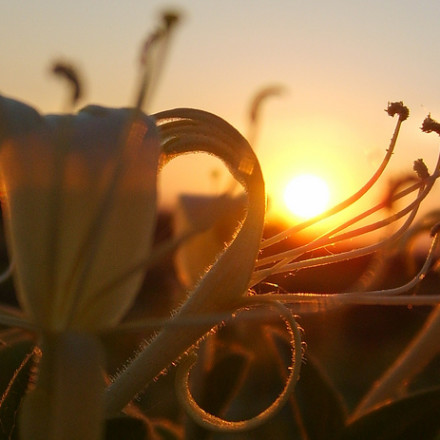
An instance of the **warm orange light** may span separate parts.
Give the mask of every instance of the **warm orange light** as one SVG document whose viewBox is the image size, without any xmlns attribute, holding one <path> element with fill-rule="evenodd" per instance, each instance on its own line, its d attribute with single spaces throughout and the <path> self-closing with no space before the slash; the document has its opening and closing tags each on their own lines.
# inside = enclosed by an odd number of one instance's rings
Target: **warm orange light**
<svg viewBox="0 0 440 440">
<path fill-rule="evenodd" d="M 328 206 L 330 198 L 330 192 L 327 183 L 321 178 L 316 175 L 310 174 L 303 174 L 295 177 L 288 183 L 284 191 L 284 200 L 285 204 L 291 213 L 298 217 L 305 219 L 310 218 L 323 212 Z"/>
</svg>

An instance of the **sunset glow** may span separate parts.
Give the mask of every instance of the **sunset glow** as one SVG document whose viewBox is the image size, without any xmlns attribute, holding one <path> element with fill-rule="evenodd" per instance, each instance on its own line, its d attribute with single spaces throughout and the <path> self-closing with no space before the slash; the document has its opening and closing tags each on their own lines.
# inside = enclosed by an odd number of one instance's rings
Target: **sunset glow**
<svg viewBox="0 0 440 440">
<path fill-rule="evenodd" d="M 310 174 L 304 174 L 296 177 L 291 180 L 286 187 L 284 193 L 284 201 L 288 209 L 295 215 L 302 218 L 309 218 L 319 214 L 327 208 L 329 202 L 330 196 L 329 188 L 326 182 L 318 176 Z"/>
</svg>

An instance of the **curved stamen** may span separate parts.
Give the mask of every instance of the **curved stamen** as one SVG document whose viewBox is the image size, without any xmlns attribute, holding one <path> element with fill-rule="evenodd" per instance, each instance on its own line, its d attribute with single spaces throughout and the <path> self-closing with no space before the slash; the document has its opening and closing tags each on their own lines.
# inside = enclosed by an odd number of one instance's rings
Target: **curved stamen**
<svg viewBox="0 0 440 440">
<path fill-rule="evenodd" d="M 440 156 L 436 168 L 435 174 L 428 183 L 424 182 L 422 186 L 419 185 L 419 194 L 415 200 L 399 212 L 383 220 L 346 233 L 332 236 L 335 230 L 339 231 L 345 228 L 345 225 L 352 224 L 352 220 L 319 238 L 302 247 L 276 255 L 275 257 L 283 256 L 284 258 L 272 267 L 267 269 L 262 269 L 254 273 L 254 277 L 251 286 L 254 285 L 271 274 L 280 273 L 298 269 L 337 262 L 370 254 L 402 237 L 405 232 L 411 225 L 417 213 L 419 206 L 429 193 L 434 183 L 440 168 Z M 408 213 L 411 213 L 402 226 L 391 236 L 375 244 L 334 255 L 309 259 L 293 263 L 289 263 L 293 258 L 297 258 L 302 255 L 307 251 L 316 249 L 374 231 L 396 221 Z M 365 217 L 364 213 L 355 218 L 357 221 Z M 377 209 L 375 208 L 371 211 L 365 211 L 369 215 Z M 272 257 L 267 257 L 267 261 Z"/>
<path fill-rule="evenodd" d="M 428 254 L 422 267 L 416 275 L 409 281 L 403 285 L 395 288 L 362 292 L 350 292 L 330 294 L 304 293 L 285 293 L 281 294 L 271 293 L 259 295 L 257 297 L 263 300 L 276 300 L 285 303 L 292 304 L 296 312 L 316 312 L 343 306 L 348 305 L 412 305 L 417 306 L 437 304 L 440 300 L 438 295 L 415 295 L 397 296 L 410 290 L 423 280 L 430 269 L 440 242 L 440 236 L 437 232 L 433 239 Z"/>
<path fill-rule="evenodd" d="M 388 113 L 393 117 L 395 113 L 390 112 L 390 109 L 394 111 L 394 107 L 400 107 L 399 117 L 397 121 L 389 147 L 386 152 L 385 156 L 378 168 L 371 178 L 354 194 L 348 198 L 321 214 L 298 224 L 274 236 L 263 241 L 260 248 L 263 249 L 277 243 L 302 230 L 318 222 L 342 211 L 365 195 L 377 181 L 389 163 L 395 147 L 402 122 L 408 118 L 408 109 L 401 103 L 391 103 L 388 107 Z"/>
<path fill-rule="evenodd" d="M 361 221 L 387 206 L 387 202 L 382 202 L 350 219 L 304 245 L 282 252 L 259 259 L 256 264 L 257 267 L 269 264 L 281 260 L 287 259 L 292 260 L 301 256 L 308 252 L 327 246 L 331 245 L 339 241 L 347 239 L 364 233 L 365 234 L 388 225 L 406 215 L 418 203 L 419 195 L 413 202 L 402 210 L 387 219 L 382 220 L 382 223 L 377 222 L 349 232 L 350 236 L 345 236 L 341 234 L 335 235 L 339 232 Z M 421 187 L 422 183 L 418 183 L 400 192 L 391 199 L 396 201 Z"/>
<path fill-rule="evenodd" d="M 176 389 L 179 400 L 193 420 L 203 427 L 212 430 L 222 432 L 239 432 L 247 430 L 254 429 L 264 423 L 283 407 L 289 398 L 299 378 L 301 362 L 302 362 L 301 335 L 298 325 L 289 309 L 280 303 L 275 301 L 268 304 L 275 307 L 285 321 L 291 334 L 292 362 L 289 375 L 286 381 L 284 388 L 272 405 L 258 415 L 246 420 L 240 421 L 228 421 L 205 411 L 196 402 L 191 393 L 189 385 L 189 373 L 196 359 L 194 352 L 190 353 L 182 362 L 178 369 L 176 377 Z M 255 296 L 247 298 L 246 302 L 250 305 L 257 305 L 259 298 Z"/>
<path fill-rule="evenodd" d="M 162 17 L 162 23 L 155 32 L 148 36 L 142 48 L 140 61 L 141 65 L 141 75 L 140 84 L 137 91 L 136 104 L 136 108 L 143 109 L 146 99 L 151 99 L 151 94 L 156 84 L 157 80 L 160 76 L 166 55 L 170 38 L 175 26 L 179 20 L 179 15 L 175 12 L 165 12 Z"/>
</svg>

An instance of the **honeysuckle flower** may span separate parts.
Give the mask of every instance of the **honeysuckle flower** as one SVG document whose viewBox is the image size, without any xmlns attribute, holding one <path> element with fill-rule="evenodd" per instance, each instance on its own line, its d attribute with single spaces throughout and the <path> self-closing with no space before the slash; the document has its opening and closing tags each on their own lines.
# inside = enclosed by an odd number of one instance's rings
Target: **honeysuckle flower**
<svg viewBox="0 0 440 440">
<path fill-rule="evenodd" d="M 212 237 L 213 230 L 192 247 L 189 240 L 181 245 L 188 260 L 194 252 L 199 252 L 198 259 L 192 259 L 183 270 L 190 285 L 194 283 L 198 273 L 206 271 L 190 294 L 188 299 L 161 331 L 135 358 L 110 386 L 107 401 L 109 414 L 113 413 L 127 403 L 131 395 L 145 383 L 150 382 L 160 371 L 159 364 L 164 368 L 173 360 L 182 356 L 182 348 L 199 339 L 211 326 L 236 309 L 243 307 L 266 303 L 279 307 L 279 303 L 287 303 L 295 311 L 320 311 L 349 304 L 418 305 L 436 304 L 437 299 L 430 296 L 409 296 L 404 294 L 421 280 L 430 268 L 439 240 L 438 232 L 434 234 L 432 246 L 425 263 L 417 275 L 405 285 L 383 291 L 349 292 L 340 294 L 286 293 L 276 293 L 249 295 L 249 289 L 272 274 L 294 271 L 350 259 L 369 254 L 394 244 L 404 236 L 414 219 L 421 203 L 428 194 L 439 174 L 440 166 L 438 162 L 432 175 L 420 179 L 414 184 L 392 194 L 389 199 L 393 202 L 417 191 L 416 197 L 403 208 L 382 220 L 352 229 L 356 224 L 378 211 L 389 208 L 389 201 L 385 201 L 350 219 L 307 244 L 281 253 L 269 253 L 255 261 L 258 250 L 268 249 L 274 244 L 322 219 L 339 212 L 359 200 L 377 181 L 391 158 L 402 122 L 408 117 L 408 109 L 401 103 L 391 103 L 388 110 L 390 115 L 399 115 L 391 143 L 382 162 L 372 177 L 358 192 L 323 215 L 293 227 L 259 243 L 264 213 L 264 191 L 254 189 L 261 187 L 261 177 L 254 178 L 252 184 L 247 173 L 237 175 L 235 171 L 242 169 L 236 159 L 230 162 L 231 152 L 227 147 L 212 150 L 229 165 L 232 172 L 248 192 L 248 206 L 245 218 L 237 234 L 231 236 L 230 245 L 217 244 L 218 257 L 211 261 L 217 250 L 202 249 L 207 237 Z M 187 153 L 190 145 L 195 151 L 203 145 L 217 145 L 219 141 L 209 137 L 202 128 L 206 122 L 213 122 L 208 126 L 217 135 L 223 132 L 215 127 L 219 122 L 204 114 L 199 114 L 193 110 L 175 110 L 155 115 L 160 130 L 164 138 L 164 157 Z M 258 416 L 251 420 L 239 422 L 228 422 L 215 417 L 198 408 L 190 393 L 185 379 L 191 365 L 190 361 L 184 372 L 179 377 L 181 381 L 179 394 L 186 407 L 198 423 L 221 430 L 238 430 L 252 428 L 266 418 Z M 315 258 L 307 256 L 310 251 L 372 232 L 404 218 L 404 222 L 394 233 L 377 242 L 337 254 Z M 203 210 L 197 213 L 215 228 L 215 220 L 227 215 L 229 207 L 224 196 L 210 201 L 217 205 L 210 213 L 217 212 L 212 217 Z M 285 388 L 289 388 L 298 372 L 299 359 L 293 359 L 294 367 Z M 187 216 L 183 223 L 190 226 L 198 225 L 199 221 Z M 283 400 L 282 396 L 265 414 L 272 414 L 272 410 Z M 298 339 L 291 344 L 298 356 Z M 186 326 L 185 332 L 176 333 L 174 329 Z M 279 310 L 281 315 L 286 314 L 287 309 Z M 295 334 L 295 325 L 292 321 L 291 328 Z M 245 162 L 257 164 L 256 159 Z M 151 362 L 154 357 L 158 364 Z M 130 382 L 130 377 L 138 378 Z"/>
<path fill-rule="evenodd" d="M 147 258 L 150 253 L 156 212 L 156 180 L 160 148 L 158 135 L 153 119 L 140 115 L 134 116 L 130 110 L 87 107 L 76 115 L 40 116 L 32 109 L 8 98 L 0 98 L 3 128 L 0 155 L 0 173 L 8 243 L 14 260 L 18 299 L 26 316 L 32 324 L 48 332 L 59 332 L 66 329 L 94 331 L 113 326 L 121 319 L 132 304 L 142 281 L 142 274 L 136 273 L 119 284 L 109 287 L 109 283 L 135 264 Z"/>
<path fill-rule="evenodd" d="M 302 357 L 301 334 L 292 312 L 313 311 L 353 304 L 435 304 L 439 298 L 425 295 L 413 296 L 402 295 L 421 280 L 430 268 L 440 237 L 437 228 L 425 263 L 417 275 L 405 285 L 384 291 L 352 292 L 331 295 L 310 293 L 254 294 L 252 287 L 269 276 L 351 259 L 377 251 L 400 240 L 410 227 L 422 202 L 440 174 L 440 160 L 431 175 L 425 169 L 414 184 L 390 195 L 389 200 L 371 208 L 300 247 L 283 252 L 270 252 L 271 246 L 324 218 L 341 211 L 356 202 L 375 184 L 390 160 L 402 122 L 409 116 L 408 109 L 401 103 L 390 103 L 387 114 L 399 116 L 394 134 L 383 161 L 369 181 L 355 194 L 326 213 L 262 241 L 265 212 L 265 186 L 259 162 L 251 146 L 237 130 L 215 115 L 195 109 L 175 109 L 148 116 L 140 111 L 152 81 L 150 49 L 159 41 L 165 41 L 176 16 L 168 15 L 164 26 L 147 41 L 139 96 L 135 108 L 117 109 L 89 106 L 75 114 L 42 116 L 30 106 L 8 98 L 0 97 L 0 180 L 7 241 L 20 310 L 0 306 L 0 324 L 27 328 L 37 334 L 36 381 L 26 395 L 20 409 L 20 434 L 24 440 L 98 440 L 102 437 L 105 418 L 119 413 L 146 386 L 174 362 L 183 359 L 182 367 L 177 375 L 179 397 L 190 414 L 203 426 L 229 432 L 254 428 L 268 419 L 284 404 L 298 379 Z M 199 408 L 191 394 L 188 378 L 197 345 L 210 331 L 238 311 L 264 305 L 274 308 L 288 328 L 291 341 L 292 363 L 283 391 L 269 408 L 251 419 L 234 422 L 224 420 Z M 244 190 L 244 214 L 237 228 L 207 251 L 202 248 L 232 203 L 226 196 L 215 200 L 209 215 L 194 222 L 194 211 L 187 217 L 181 236 L 158 251 L 151 248 L 156 215 L 156 181 L 160 169 L 176 156 L 192 152 L 206 152 L 220 158 Z M 121 322 L 134 302 L 146 269 L 165 250 L 174 249 L 183 243 L 184 259 L 197 251 L 199 258 L 186 268 L 188 296 L 180 307 L 168 319 Z M 140 348 L 107 386 L 105 375 L 106 352 L 99 338 L 104 334 L 140 327 L 158 327 L 157 334 Z M 308 256 L 311 251 L 379 229 L 405 217 L 404 222 L 393 234 L 378 242 L 338 254 L 315 258 Z M 384 219 L 356 228 L 357 222 L 414 192 L 417 196 L 403 208 Z M 192 249 L 187 238 L 202 230 L 206 233 Z M 438 130 L 438 124 L 429 118 L 423 126 L 424 131 Z M 75 72 L 57 68 L 71 80 Z"/>
<path fill-rule="evenodd" d="M 35 109 L 12 99 L 0 97 L 0 179 L 7 243 L 13 264 L 19 311 L 4 307 L 0 308 L 0 324 L 26 327 L 37 334 L 36 381 L 21 404 L 20 433 L 23 439 L 98 439 L 102 437 L 104 416 L 118 413 L 139 392 L 164 369 L 195 346 L 218 322 L 212 316 L 232 313 L 243 306 L 260 245 L 265 213 L 265 189 L 259 163 L 249 143 L 231 126 L 215 115 L 191 109 L 180 109 L 155 115 L 154 119 L 143 114 L 140 109 L 151 86 L 151 47 L 167 39 L 174 15 L 146 44 L 140 90 L 135 109 L 112 109 L 90 106 L 75 114 L 41 116 Z M 158 170 L 176 155 L 205 150 L 223 160 L 233 176 L 245 189 L 247 196 L 246 216 L 237 233 L 203 277 L 174 316 L 104 392 L 105 352 L 99 340 L 103 333 L 116 331 L 135 298 L 146 268 L 156 257 L 150 254 L 156 211 L 156 182 Z M 299 332 L 291 313 L 278 303 L 276 308 L 292 331 L 296 365 L 280 398 L 273 407 L 251 423 L 261 423 L 285 401 L 298 376 L 301 357 Z M 73 101 L 80 95 L 74 70 L 61 66 L 53 69 L 74 84 Z M 203 320 L 176 333 L 175 328 L 195 316 Z M 214 420 L 213 424 L 222 424 L 222 420 Z M 248 424 L 239 422 L 239 429 Z"/>
<path fill-rule="evenodd" d="M 420 205 L 431 189 L 440 172 L 440 161 L 437 165 L 431 175 L 420 158 L 415 164 L 416 177 L 402 181 L 402 185 L 397 186 L 385 201 L 353 218 L 318 238 L 303 246 L 286 252 L 261 258 L 256 263 L 256 268 L 248 287 L 251 287 L 272 273 L 281 273 L 346 260 L 378 251 L 394 244 L 406 236 Z M 178 268 L 187 284 L 192 285 L 197 279 L 215 260 L 215 256 L 224 246 L 218 238 L 218 230 L 231 231 L 230 224 L 233 217 L 236 221 L 239 216 L 230 216 L 236 201 L 226 194 L 220 197 L 202 198 L 195 196 L 182 198 L 180 209 L 177 214 L 177 222 L 184 228 L 198 222 L 200 218 L 211 218 L 211 229 L 197 237 L 184 243 L 181 247 Z M 424 265 L 412 280 L 402 286 L 387 290 L 350 292 L 330 295 L 309 293 L 291 294 L 273 293 L 248 297 L 248 304 L 279 301 L 290 304 L 294 311 L 319 311 L 348 304 L 419 305 L 432 305 L 437 303 L 439 298 L 425 295 L 409 296 L 403 294 L 419 283 L 430 269 L 439 242 L 438 227 L 432 230 L 433 242 Z M 309 251 L 370 232 L 391 224 L 406 216 L 406 220 L 394 233 L 376 243 L 331 256 L 314 258 L 304 257 Z M 395 131 L 385 158 L 374 175 L 361 190 L 345 201 L 330 210 L 323 217 L 331 215 L 354 203 L 375 183 L 385 168 L 392 154 L 401 123 L 408 118 L 409 110 L 400 103 L 391 103 L 387 111 L 392 117 L 397 113 L 399 117 Z M 246 422 L 233 423 L 222 421 L 199 408 L 190 394 L 188 385 L 180 381 L 179 395 L 188 410 L 202 426 L 238 430 L 242 427 L 251 428 L 254 422 L 258 423 L 258 417 Z M 389 210 L 392 203 L 418 190 L 416 198 L 402 209 L 382 220 L 347 232 L 341 232 L 381 209 Z M 315 222 L 320 220 L 319 217 L 295 226 L 290 230 L 262 242 L 260 248 L 265 249 Z M 409 367 L 404 370 L 414 369 L 414 358 L 418 355 L 418 341 L 424 338 L 417 339 L 414 344 L 416 352 L 410 355 Z M 433 326 L 427 325 L 427 338 L 432 342 Z M 186 378 L 187 370 L 181 378 Z M 195 253 L 198 258 L 191 258 Z M 401 373 L 397 380 L 402 380 Z M 298 348 L 298 340 L 294 345 Z"/>
<path fill-rule="evenodd" d="M 14 280 L 25 326 L 38 330 L 43 354 L 36 390 L 30 393 L 32 404 L 26 403 L 26 407 L 39 408 L 47 417 L 31 417 L 30 430 L 34 438 L 51 438 L 50 420 L 63 401 L 59 394 L 69 395 L 68 390 L 60 385 L 50 387 L 48 383 L 61 375 L 60 384 L 69 384 L 62 378 L 68 364 L 77 366 L 77 374 L 96 379 L 89 382 L 103 384 L 98 343 L 94 339 L 98 333 L 117 324 L 133 303 L 143 278 L 142 272 L 133 273 L 121 281 L 114 283 L 133 266 L 147 259 L 150 254 L 156 213 L 156 183 L 160 151 L 159 137 L 153 119 L 133 110 L 90 106 L 75 115 L 58 115 L 40 116 L 33 108 L 3 96 L 0 100 L 0 178 L 8 246 L 14 262 Z M 94 408 L 91 414 L 102 411 L 102 406 L 89 383 L 86 389 Z M 76 425 L 93 432 L 90 420 L 82 425 L 72 421 Z M 54 426 L 53 437 L 59 439 L 60 432 Z M 69 427 L 58 419 L 57 426 Z M 37 424 L 43 431 L 39 437 Z M 84 405 L 77 398 L 76 405 Z M 93 417 L 100 423 L 101 417 Z"/>
<path fill-rule="evenodd" d="M 3 323 L 24 326 L 37 332 L 42 355 L 35 388 L 28 393 L 23 404 L 21 430 L 24 438 L 100 438 L 105 404 L 108 415 L 118 412 L 151 380 L 176 359 L 180 357 L 214 326 L 213 322 L 192 326 L 176 334 L 174 325 L 166 325 L 158 335 L 108 388 L 104 401 L 102 371 L 105 359 L 99 339 L 100 334 L 115 328 L 133 302 L 149 257 L 156 209 L 156 181 L 158 169 L 174 156 L 194 151 L 207 151 L 221 158 L 248 193 L 247 213 L 239 232 L 195 288 L 174 319 L 231 312 L 242 306 L 259 248 L 264 221 L 265 203 L 264 185 L 259 164 L 250 146 L 240 134 L 222 119 L 202 111 L 183 109 L 155 115 L 155 121 L 136 110 L 87 107 L 76 115 L 41 116 L 31 107 L 7 98 L 1 98 L 1 119 L 0 180 L 2 187 L 8 246 L 14 262 L 14 275 L 21 312 L 13 314 L 4 309 L 0 318 Z M 80 397 L 81 392 L 87 393 L 87 406 Z M 81 384 L 71 387 L 79 376 Z M 295 383 L 296 371 L 289 383 Z"/>
<path fill-rule="evenodd" d="M 418 190 L 418 195 L 410 204 L 387 219 L 348 232 L 344 230 L 387 204 L 382 203 L 302 247 L 257 259 L 260 251 L 285 238 L 292 230 L 261 242 L 265 211 L 264 183 L 257 158 L 246 140 L 226 122 L 212 114 L 192 109 L 178 109 L 157 114 L 152 119 L 134 110 L 117 110 L 89 107 L 75 115 L 41 117 L 32 107 L 2 97 L 0 168 L 8 243 L 15 266 L 14 274 L 22 313 L 14 314 L 3 312 L 0 318 L 4 324 L 20 325 L 35 330 L 39 335 L 42 354 L 35 388 L 27 395 L 22 408 L 22 432 L 24 438 L 101 438 L 103 416 L 117 414 L 139 392 L 169 365 L 185 355 L 210 330 L 239 308 L 268 303 L 284 318 L 292 333 L 293 368 L 283 392 L 269 410 L 247 421 L 227 422 L 198 408 L 189 391 L 187 377 L 192 362 L 185 363 L 180 378 L 179 395 L 189 411 L 204 425 L 226 430 L 248 429 L 261 423 L 283 404 L 298 377 L 301 356 L 299 332 L 291 313 L 281 302 L 292 304 L 293 310 L 309 307 L 352 304 L 433 304 L 433 297 L 396 297 L 418 282 L 428 270 L 438 238 L 437 232 L 427 263 L 408 285 L 386 291 L 329 295 L 317 294 L 282 294 L 248 295 L 248 289 L 269 275 L 348 259 L 369 253 L 402 236 L 412 222 L 418 207 L 429 191 L 439 172 L 438 163 L 433 174 L 392 196 L 392 201 Z M 246 192 L 246 214 L 238 230 L 192 290 L 184 303 L 170 320 L 161 323 L 162 329 L 136 356 L 106 389 L 102 376 L 106 357 L 98 337 L 103 332 L 118 330 L 118 324 L 133 301 L 149 256 L 155 212 L 157 171 L 176 155 L 198 151 L 208 152 L 222 159 Z M 332 256 L 298 260 L 305 252 L 383 227 L 406 215 L 407 219 L 394 235 L 376 244 Z M 383 163 L 371 180 L 354 196 L 333 209 L 331 213 L 342 209 L 358 199 L 377 179 L 384 168 Z M 384 161 L 389 161 L 396 138 L 396 133 Z M 87 393 L 87 406 L 81 398 L 81 390 Z M 307 222 L 294 228 L 294 232 L 307 226 Z"/>
</svg>

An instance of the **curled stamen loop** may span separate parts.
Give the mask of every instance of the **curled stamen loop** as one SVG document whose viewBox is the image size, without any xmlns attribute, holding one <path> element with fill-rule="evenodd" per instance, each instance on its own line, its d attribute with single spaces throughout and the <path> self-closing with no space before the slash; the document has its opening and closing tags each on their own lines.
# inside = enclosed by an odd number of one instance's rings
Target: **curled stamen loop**
<svg viewBox="0 0 440 440">
<path fill-rule="evenodd" d="M 246 298 L 245 305 L 254 305 L 262 304 L 275 308 L 285 322 L 291 335 L 292 359 L 292 363 L 289 368 L 290 372 L 285 384 L 284 388 L 276 400 L 266 409 L 257 415 L 249 419 L 240 421 L 229 421 L 209 413 L 200 407 L 195 400 L 191 393 L 189 385 L 189 377 L 190 371 L 197 358 L 196 353 L 192 350 L 182 362 L 177 372 L 176 381 L 177 395 L 180 402 L 194 421 L 204 428 L 221 432 L 238 432 L 245 431 L 256 428 L 264 423 L 272 417 L 279 410 L 280 410 L 289 398 L 299 378 L 300 370 L 302 359 L 301 336 L 301 331 L 290 310 L 278 301 L 261 302 L 257 295 Z"/>
</svg>

